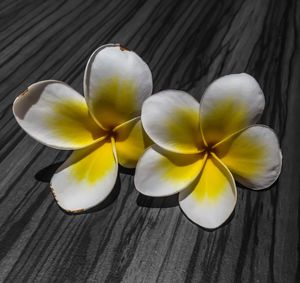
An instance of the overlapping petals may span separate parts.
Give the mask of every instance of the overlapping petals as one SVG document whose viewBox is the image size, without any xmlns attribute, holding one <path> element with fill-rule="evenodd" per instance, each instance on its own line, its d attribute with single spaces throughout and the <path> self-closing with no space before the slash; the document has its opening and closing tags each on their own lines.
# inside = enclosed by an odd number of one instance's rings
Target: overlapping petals
<svg viewBox="0 0 300 283">
<path fill-rule="evenodd" d="M 135 168 L 137 162 L 140 156 L 142 155 L 146 148 L 152 144 L 151 140 L 149 138 L 144 131 L 142 125 L 140 118 L 139 117 L 131 120 L 126 123 L 124 123 L 118 127 L 114 128 L 115 136 L 115 140 L 116 150 L 118 158 L 119 164 L 125 167 L 130 168 Z"/>
<path fill-rule="evenodd" d="M 142 109 L 142 121 L 146 132 L 155 144 L 144 153 L 139 162 L 136 169 L 135 183 L 137 190 L 144 194 L 151 196 L 164 196 L 179 193 L 179 203 L 183 211 L 189 219 L 206 228 L 216 228 L 226 221 L 234 209 L 236 202 L 236 189 L 234 178 L 245 186 L 254 189 L 268 188 L 278 178 L 281 168 L 282 157 L 277 138 L 273 131 L 268 127 L 254 124 L 259 120 L 264 108 L 264 97 L 262 91 L 254 78 L 246 74 L 235 74 L 223 77 L 215 81 L 208 87 L 203 96 L 200 105 L 187 93 L 169 90 L 157 94 L 147 99 Z M 154 116 L 159 118 L 155 121 Z"/>
<path fill-rule="evenodd" d="M 28 134 L 41 143 L 54 148 L 75 150 L 56 172 L 51 181 L 51 187 L 58 204 L 64 209 L 71 212 L 79 212 L 90 208 L 103 201 L 112 190 L 116 181 L 118 169 L 118 161 L 122 165 L 130 168 L 135 167 L 139 157 L 149 144 L 150 140 L 144 132 L 140 120 L 141 106 L 143 102 L 152 93 L 152 78 L 150 70 L 146 64 L 136 53 L 127 50 L 117 44 L 110 44 L 101 47 L 94 52 L 90 58 L 87 65 L 84 78 L 84 97 L 64 83 L 56 81 L 44 81 L 32 85 L 14 101 L 13 112 L 18 123 Z"/>
</svg>

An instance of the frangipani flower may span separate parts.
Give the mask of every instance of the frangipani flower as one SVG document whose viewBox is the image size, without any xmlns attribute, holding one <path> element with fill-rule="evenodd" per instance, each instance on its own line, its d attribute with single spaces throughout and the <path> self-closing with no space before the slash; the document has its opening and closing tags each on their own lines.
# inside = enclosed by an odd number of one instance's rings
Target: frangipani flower
<svg viewBox="0 0 300 283">
<path fill-rule="evenodd" d="M 117 177 L 118 163 L 127 168 L 135 167 L 137 161 L 147 145 L 147 138 L 142 129 L 140 118 L 140 112 L 143 101 L 152 94 L 152 77 L 150 69 L 146 64 L 136 53 L 127 50 L 119 45 L 109 44 L 99 48 L 92 54 L 85 69 L 84 82 L 84 97 L 69 86 L 59 81 L 43 81 L 33 84 L 21 95 L 16 99 L 13 105 L 13 112 L 18 123 L 28 134 L 41 143 L 54 148 L 68 150 L 75 150 L 65 162 L 58 168 L 51 181 L 51 187 L 58 204 L 67 211 L 78 212 L 88 209 L 98 204 L 107 197 L 113 188 Z"/>
<path fill-rule="evenodd" d="M 222 77 L 215 81 L 206 89 L 200 104 L 191 96 L 185 92 L 173 90 L 163 91 L 148 98 L 143 104 L 141 118 L 144 129 L 155 144 L 147 149 L 136 166 L 135 183 L 137 190 L 146 195 L 155 197 L 168 196 L 179 192 L 179 205 L 188 218 L 201 226 L 212 229 L 223 224 L 235 208 L 237 193 L 234 179 L 247 187 L 257 190 L 269 187 L 278 177 L 281 171 L 282 157 L 277 138 L 272 129 L 263 125 L 255 125 L 263 111 L 265 103 L 263 93 L 255 79 L 246 74 L 235 74 Z"/>
</svg>

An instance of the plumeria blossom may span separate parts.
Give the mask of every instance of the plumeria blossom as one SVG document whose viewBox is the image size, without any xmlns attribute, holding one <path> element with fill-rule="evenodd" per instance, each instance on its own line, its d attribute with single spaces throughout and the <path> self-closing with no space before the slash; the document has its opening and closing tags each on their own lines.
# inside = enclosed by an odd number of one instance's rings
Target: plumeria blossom
<svg viewBox="0 0 300 283">
<path fill-rule="evenodd" d="M 200 105 L 192 96 L 184 92 L 175 90 L 168 90 L 157 93 L 146 100 L 143 105 L 141 118 L 143 126 L 146 132 L 155 144 L 148 148 L 139 161 L 136 169 L 135 182 L 137 190 L 146 195 L 157 197 L 168 196 L 179 192 L 179 205 L 188 218 L 203 227 L 211 229 L 220 226 L 232 213 L 236 204 L 237 192 L 234 179 L 245 186 L 255 190 L 259 190 L 270 186 L 278 177 L 281 171 L 282 157 L 277 136 L 268 126 L 254 124 L 260 119 L 265 103 L 263 92 L 255 79 L 247 74 L 234 74 L 219 78 L 208 87 L 202 97 Z"/>
<path fill-rule="evenodd" d="M 149 67 L 136 53 L 127 50 L 116 44 L 108 44 L 97 49 L 90 58 L 85 69 L 84 80 L 84 97 L 65 83 L 51 80 L 38 82 L 28 87 L 26 91 L 16 99 L 13 105 L 13 112 L 18 123 L 30 136 L 49 147 L 67 150 L 75 150 L 65 162 L 58 168 L 51 181 L 51 189 L 59 205 L 65 210 L 71 212 L 80 212 L 95 206 L 105 199 L 112 190 L 116 181 L 118 170 L 118 163 L 125 167 L 133 168 L 146 147 L 149 140 L 143 131 L 140 119 L 140 114 L 142 103 L 152 92 L 152 76 Z"/>
</svg>

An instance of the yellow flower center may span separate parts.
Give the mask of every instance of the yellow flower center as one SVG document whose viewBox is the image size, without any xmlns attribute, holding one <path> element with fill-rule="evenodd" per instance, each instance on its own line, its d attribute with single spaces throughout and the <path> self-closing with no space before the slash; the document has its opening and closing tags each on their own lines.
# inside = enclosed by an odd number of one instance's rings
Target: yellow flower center
<svg viewBox="0 0 300 283">
<path fill-rule="evenodd" d="M 213 151 L 214 153 L 214 149 L 213 146 L 209 145 L 207 146 L 205 146 L 205 150 L 203 150 L 207 153 L 206 154 L 210 155 Z"/>
<path fill-rule="evenodd" d="M 116 137 L 116 131 L 115 133 L 114 129 L 109 129 L 111 130 L 107 131 L 107 137 L 114 138 Z"/>
</svg>

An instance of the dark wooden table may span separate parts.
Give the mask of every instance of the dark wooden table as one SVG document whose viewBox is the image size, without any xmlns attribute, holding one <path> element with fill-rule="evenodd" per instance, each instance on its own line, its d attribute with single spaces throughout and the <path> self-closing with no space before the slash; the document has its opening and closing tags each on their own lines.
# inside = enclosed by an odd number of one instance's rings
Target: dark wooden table
<svg viewBox="0 0 300 283">
<path fill-rule="evenodd" d="M 111 1 L 81 0 L 56 1 L 2 0 L 0 4 L 0 194 L 0 282 L 216 282 L 300 282 L 299 258 L 300 254 L 300 173 L 300 45 L 300 2 L 296 0 L 244 0 L 208 0 L 204 1 L 158 0 Z M 284 158 L 282 173 L 277 183 L 268 190 L 255 192 L 238 187 L 238 202 L 234 215 L 226 225 L 214 231 L 207 231 L 191 223 L 181 212 L 175 197 L 153 199 L 140 195 L 134 188 L 132 171 L 122 170 L 113 194 L 92 212 L 75 216 L 64 213 L 56 204 L 50 192 L 49 181 L 54 171 L 69 153 L 46 148 L 33 140 L 19 128 L 13 117 L 11 108 L 14 98 L 33 82 L 46 79 L 63 80 L 82 93 L 83 69 L 94 48 L 110 42 L 118 42 L 137 52 L 149 65 L 153 73 L 155 91 L 168 88 L 176 88 L 188 91 L 199 100 L 207 84 L 219 76 L 231 73 L 246 72 L 254 76 L 262 86 L 266 97 L 266 107 L 262 122 L 274 128 L 279 136 Z"/>
</svg>

